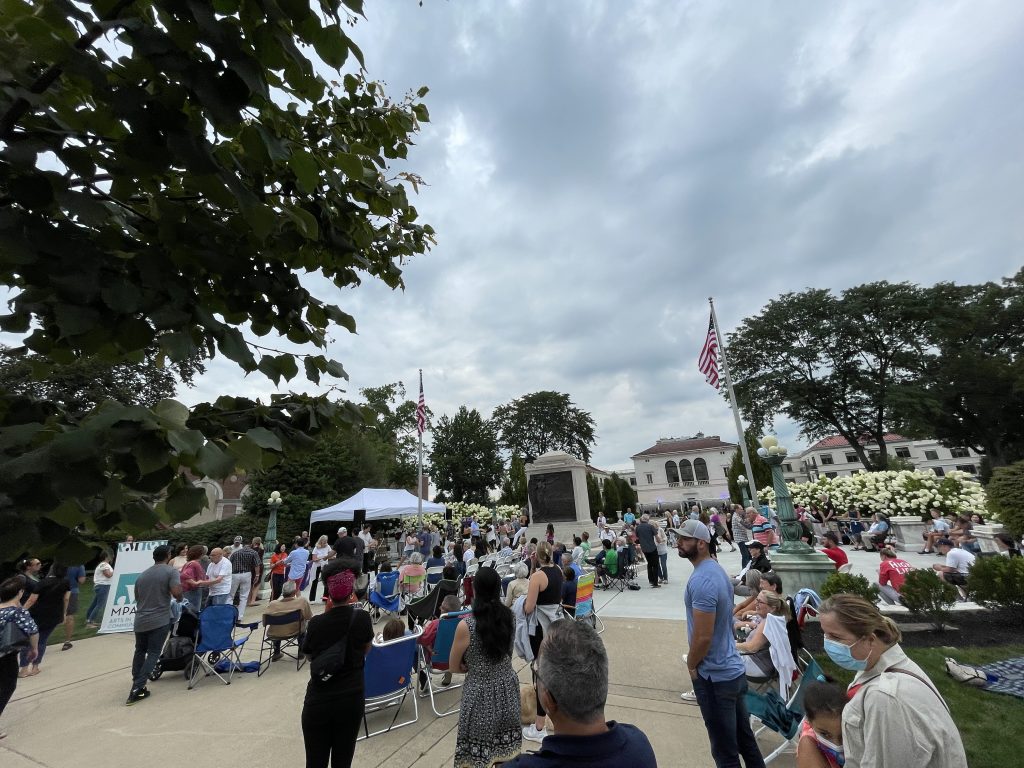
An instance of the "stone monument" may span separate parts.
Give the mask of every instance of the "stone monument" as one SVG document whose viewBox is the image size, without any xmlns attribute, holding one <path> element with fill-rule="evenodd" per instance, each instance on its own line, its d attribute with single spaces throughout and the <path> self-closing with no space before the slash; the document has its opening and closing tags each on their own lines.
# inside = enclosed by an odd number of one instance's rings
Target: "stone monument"
<svg viewBox="0 0 1024 768">
<path fill-rule="evenodd" d="M 563 542 L 571 549 L 573 537 L 593 528 L 586 483 L 586 463 L 564 452 L 556 451 L 544 454 L 525 466 L 528 493 L 529 535 L 543 541 L 547 523 L 554 525 L 556 542 Z"/>
</svg>

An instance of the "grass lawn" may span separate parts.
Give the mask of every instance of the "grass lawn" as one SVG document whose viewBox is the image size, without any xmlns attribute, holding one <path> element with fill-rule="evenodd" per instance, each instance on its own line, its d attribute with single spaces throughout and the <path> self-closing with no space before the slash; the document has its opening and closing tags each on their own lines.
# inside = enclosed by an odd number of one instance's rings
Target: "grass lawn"
<svg viewBox="0 0 1024 768">
<path fill-rule="evenodd" d="M 921 666 L 946 700 L 964 741 L 968 763 L 973 768 L 1001 768 L 1019 764 L 1024 748 L 1024 699 L 1006 695 L 986 692 L 954 681 L 945 671 L 944 660 L 948 656 L 964 664 L 979 665 L 1024 655 L 1024 644 L 981 648 L 903 648 L 908 656 Z M 822 654 L 817 659 L 827 673 L 846 686 L 852 679 L 853 673 L 839 668 Z"/>
</svg>

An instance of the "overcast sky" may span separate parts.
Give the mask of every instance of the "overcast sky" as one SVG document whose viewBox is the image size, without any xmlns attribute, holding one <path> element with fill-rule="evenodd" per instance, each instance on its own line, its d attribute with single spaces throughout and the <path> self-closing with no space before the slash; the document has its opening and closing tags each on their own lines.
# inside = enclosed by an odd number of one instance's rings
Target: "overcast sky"
<svg viewBox="0 0 1024 768">
<path fill-rule="evenodd" d="M 426 84 L 430 117 L 406 166 L 429 181 L 413 203 L 438 233 L 438 246 L 406 267 L 404 292 L 372 284 L 325 296 L 357 317 L 358 336 L 337 331 L 331 352 L 351 373 L 347 392 L 402 379 L 414 395 L 417 368 L 423 368 L 427 401 L 437 416 L 467 404 L 488 416 L 496 405 L 537 390 L 561 390 L 595 417 L 598 439 L 592 462 L 602 468 L 619 468 L 660 437 L 706 433 L 736 439 L 730 411 L 695 368 L 713 295 L 725 332 L 782 292 L 813 287 L 840 289 L 872 280 L 981 282 L 1012 274 L 1024 261 L 1024 2 L 873 3 L 512 2 L 377 0 L 351 33 L 365 53 L 368 72 L 396 96 Z M 227 393 L 268 396 L 274 385 L 216 361 L 196 391 L 180 393 L 191 402 Z M 778 423 L 780 437 L 797 446 L 796 427 Z"/>
</svg>

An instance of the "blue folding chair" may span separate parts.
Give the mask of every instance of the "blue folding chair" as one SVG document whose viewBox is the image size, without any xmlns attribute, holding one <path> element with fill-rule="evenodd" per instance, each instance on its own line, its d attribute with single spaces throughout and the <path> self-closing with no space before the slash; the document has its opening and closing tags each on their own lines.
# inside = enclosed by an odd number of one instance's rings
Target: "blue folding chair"
<svg viewBox="0 0 1024 768">
<path fill-rule="evenodd" d="M 288 613 L 272 615 L 264 614 L 262 620 L 264 631 L 260 649 L 258 677 L 267 671 L 275 654 L 279 653 L 290 658 L 296 662 L 296 672 L 305 664 L 305 657 L 300 651 L 301 640 L 304 636 L 302 612 L 300 608 Z M 283 627 L 289 625 L 297 625 L 298 629 L 286 636 L 280 637 L 274 637 L 270 633 L 274 627 Z"/>
<path fill-rule="evenodd" d="M 199 615 L 199 641 L 194 651 L 188 674 L 188 690 L 193 689 L 200 676 L 216 675 L 225 685 L 230 684 L 235 670 L 241 663 L 240 655 L 245 644 L 254 631 L 260 626 L 258 622 L 252 623 L 242 623 L 237 621 L 237 613 L 234 605 L 224 604 L 207 606 Z M 214 667 L 224 659 L 229 663 L 226 680 Z M 234 631 L 237 628 L 249 630 L 244 637 L 234 638 Z"/>
<path fill-rule="evenodd" d="M 369 594 L 370 612 L 375 623 L 380 619 L 382 612 L 386 612 L 397 617 L 400 613 L 402 605 L 401 597 L 398 593 L 397 588 L 399 574 L 396 570 L 377 574 L 376 586 Z"/>
<path fill-rule="evenodd" d="M 421 627 L 416 627 L 415 631 L 390 641 L 380 643 L 374 642 L 365 660 L 364 670 L 365 706 L 363 721 L 363 735 L 357 737 L 358 741 L 418 722 L 418 698 L 415 693 L 417 641 L 422 632 Z M 367 718 L 370 714 L 384 711 L 390 708 L 394 709 L 392 720 L 386 728 L 370 732 Z M 407 697 L 413 701 L 413 713 L 411 718 L 398 723 L 399 716 Z"/>
<path fill-rule="evenodd" d="M 462 688 L 462 683 L 454 683 L 444 686 L 434 680 L 434 675 L 442 675 L 448 672 L 457 673 L 449 669 L 449 662 L 456 630 L 460 621 L 471 613 L 470 609 L 457 612 L 441 614 L 432 652 L 428 651 L 420 645 L 421 661 L 421 669 L 427 672 L 427 692 L 420 692 L 420 696 L 430 695 L 432 709 L 439 718 L 459 712 L 459 706 L 439 712 L 436 697 L 440 692 Z"/>
<path fill-rule="evenodd" d="M 762 694 L 749 689 L 745 695 L 745 702 L 750 715 L 761 723 L 754 732 L 756 738 L 767 730 L 772 730 L 783 737 L 783 743 L 764 757 L 765 764 L 772 762 L 775 758 L 791 748 L 795 751 L 800 735 L 800 724 L 804 716 L 803 699 L 807 686 L 812 682 L 826 682 L 824 673 L 813 657 L 806 651 L 801 651 L 796 658 L 803 665 L 799 681 L 788 701 L 784 701 L 773 687 Z"/>
</svg>

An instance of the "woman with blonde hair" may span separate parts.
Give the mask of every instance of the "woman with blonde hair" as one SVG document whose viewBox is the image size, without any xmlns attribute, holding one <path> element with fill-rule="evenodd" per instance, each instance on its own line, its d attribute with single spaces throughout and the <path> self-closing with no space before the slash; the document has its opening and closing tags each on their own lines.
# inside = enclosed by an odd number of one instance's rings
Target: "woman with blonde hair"
<svg viewBox="0 0 1024 768">
<path fill-rule="evenodd" d="M 966 768 L 967 760 L 959 732 L 941 695 L 920 667 L 906 656 L 899 644 L 901 633 L 894 621 L 880 613 L 877 607 L 859 596 L 839 594 L 825 600 L 819 608 L 819 620 L 824 637 L 825 651 L 835 664 L 856 674 L 848 689 L 849 702 L 843 711 L 842 728 L 846 768 L 861 768 L 896 764 L 902 768 Z"/>
<path fill-rule="evenodd" d="M 328 543 L 328 537 L 322 534 L 317 541 L 311 553 L 311 558 L 315 572 L 310 581 L 312 585 L 310 589 L 309 601 L 312 603 L 316 601 L 317 597 L 318 586 L 320 583 L 323 569 L 327 562 L 330 555 L 331 549 Z"/>
<path fill-rule="evenodd" d="M 761 678 L 774 676 L 775 670 L 774 663 L 771 657 L 769 639 L 764 635 L 768 624 L 766 620 L 768 615 L 781 616 L 787 623 L 789 619 L 789 608 L 784 596 L 770 590 L 761 590 L 754 601 L 755 612 L 761 619 L 745 641 L 736 643 L 736 649 L 742 656 L 748 677 Z"/>
<path fill-rule="evenodd" d="M 534 659 L 538 657 L 545 629 L 563 616 L 561 609 L 562 590 L 564 576 L 559 567 L 553 564 L 553 552 L 551 544 L 546 541 L 541 541 L 536 546 L 536 569 L 530 577 L 526 599 L 524 606 L 524 612 L 530 620 L 530 644 Z M 533 741 L 542 741 L 548 734 L 545 728 L 546 715 L 538 695 L 537 700 L 537 717 L 535 723 L 523 728 L 523 738 Z"/>
</svg>

